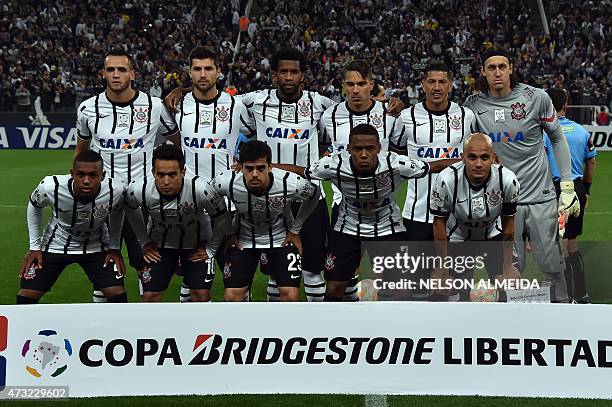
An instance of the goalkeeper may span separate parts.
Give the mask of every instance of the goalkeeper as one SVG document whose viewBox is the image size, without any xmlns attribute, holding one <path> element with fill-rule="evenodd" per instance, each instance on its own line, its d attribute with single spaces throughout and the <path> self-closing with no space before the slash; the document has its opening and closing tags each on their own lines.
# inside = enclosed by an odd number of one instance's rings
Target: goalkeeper
<svg viewBox="0 0 612 407">
<path fill-rule="evenodd" d="M 494 151 L 504 165 L 515 173 L 521 186 L 515 222 L 515 246 L 517 251 L 520 271 L 524 270 L 526 262 L 524 236 L 528 237 L 533 251 L 534 261 L 551 285 L 551 300 L 557 302 L 568 302 L 568 296 L 564 273 L 565 266 L 558 235 L 558 214 L 562 211 L 568 216 L 578 216 L 580 208 L 572 180 L 570 155 L 567 142 L 560 127 L 556 112 L 550 99 L 544 91 L 518 82 L 514 73 L 510 54 L 502 50 L 488 50 L 481 53 L 481 75 L 477 82 L 478 93 L 469 96 L 464 105 L 475 112 L 475 130 L 489 135 L 493 142 Z M 542 139 L 543 128 L 549 136 L 561 174 L 561 196 L 558 206 Z"/>
</svg>

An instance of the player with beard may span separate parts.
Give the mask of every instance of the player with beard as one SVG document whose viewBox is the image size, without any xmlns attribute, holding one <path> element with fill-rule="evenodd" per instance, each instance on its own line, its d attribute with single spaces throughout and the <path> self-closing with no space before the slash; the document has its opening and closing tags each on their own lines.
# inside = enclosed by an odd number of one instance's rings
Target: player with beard
<svg viewBox="0 0 612 407">
<path fill-rule="evenodd" d="M 131 82 L 135 77 L 132 60 L 126 52 L 120 49 L 115 49 L 105 54 L 102 75 L 106 83 L 106 91 L 81 102 L 77 112 L 77 143 L 74 156 L 89 149 L 96 151 L 102 156 L 106 173 L 112 178 L 122 181 L 127 187 L 131 182 L 150 180 L 151 160 L 157 133 L 169 137 L 176 133 L 176 128 L 172 127 L 172 119 L 160 99 L 138 91 L 132 87 Z M 140 273 L 144 266 L 140 246 L 127 220 L 123 225 L 122 236 L 127 246 L 130 264 Z M 98 291 L 94 291 L 94 302 L 105 302 L 105 297 Z"/>
<path fill-rule="evenodd" d="M 210 183 L 213 193 L 228 198 L 236 208 L 235 224 L 237 228 L 236 233 L 228 239 L 223 268 L 226 301 L 242 301 L 245 293 L 251 285 L 258 264 L 265 257 L 270 274 L 278 284 L 281 301 L 298 301 L 301 276 L 301 256 L 303 252 L 300 230 L 308 217 L 317 206 L 320 192 L 319 187 L 294 174 L 271 167 L 272 150 L 262 141 L 254 140 L 241 145 L 239 160 L 240 172 L 229 170 L 214 178 Z M 294 201 L 302 202 L 294 219 L 291 208 Z"/>
<path fill-rule="evenodd" d="M 230 169 L 235 162 L 234 150 L 240 133 L 251 135 L 254 131 L 243 117 L 248 115 L 246 108 L 240 99 L 217 89 L 216 85 L 220 74 L 218 63 L 218 56 L 211 50 L 201 47 L 195 47 L 189 55 L 189 73 L 193 86 L 192 90 L 181 99 L 173 116 L 173 125 L 177 126 L 180 132 L 181 147 L 185 155 L 186 170 L 188 174 L 200 177 L 203 181 L 209 181 L 224 170 Z M 181 286 L 180 302 L 191 302 L 190 289 L 184 281 Z"/>
<path fill-rule="evenodd" d="M 93 151 L 84 151 L 75 157 L 70 174 L 46 176 L 30 196 L 27 213 L 30 248 L 22 264 L 20 289 L 17 295 L 17 304 L 35 304 L 50 289 L 68 265 L 76 263 L 82 267 L 93 284 L 101 290 L 109 301 L 114 303 L 127 302 L 127 296 L 123 284 L 125 268 L 119 246 L 121 227 L 123 220 L 123 200 L 124 186 L 122 182 L 105 177 L 104 167 L 100 155 Z M 52 212 L 50 219 L 42 234 L 41 229 L 44 206 L 51 206 Z M 116 266 L 117 274 L 112 270 Z"/>
<path fill-rule="evenodd" d="M 564 273 L 564 262 L 558 236 L 558 218 L 561 211 L 565 212 L 565 216 L 577 216 L 580 211 L 579 201 L 574 190 L 574 184 L 571 175 L 571 164 L 568 144 L 561 129 L 553 104 L 544 91 L 519 82 L 514 74 L 510 54 L 503 50 L 489 50 L 481 54 L 481 76 L 477 82 L 479 92 L 468 97 L 465 104 L 476 113 L 475 129 L 486 134 L 493 140 L 494 151 L 504 165 L 515 173 L 521 186 L 521 192 L 515 217 L 515 247 L 517 251 L 520 271 L 524 270 L 526 263 L 524 236 L 529 239 L 534 260 L 546 280 L 551 282 L 551 300 L 557 302 L 568 302 L 568 296 Z M 560 172 L 560 200 L 558 204 L 543 144 L 542 129 L 549 135 Z"/>
</svg>

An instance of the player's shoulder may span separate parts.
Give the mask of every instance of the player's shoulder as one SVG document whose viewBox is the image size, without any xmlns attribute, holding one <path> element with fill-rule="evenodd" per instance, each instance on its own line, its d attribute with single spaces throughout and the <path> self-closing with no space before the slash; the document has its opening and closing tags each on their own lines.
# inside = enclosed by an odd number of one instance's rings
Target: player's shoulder
<svg viewBox="0 0 612 407">
<path fill-rule="evenodd" d="M 215 187 L 222 188 L 226 186 L 230 183 L 232 179 L 236 180 L 242 178 L 242 172 L 239 171 L 237 172 L 231 169 L 227 169 L 229 170 L 224 170 L 218 174 L 213 178 Z"/>
<path fill-rule="evenodd" d="M 112 179 L 113 185 L 119 184 L 119 183 L 123 184 L 123 186 L 128 193 L 133 192 L 139 194 L 142 192 L 143 187 L 147 186 L 151 186 L 155 184 L 151 182 L 147 183 L 143 180 L 141 180 L 133 181 L 128 184 L 127 185 L 120 180 L 116 179 Z"/>
<path fill-rule="evenodd" d="M 121 193 L 122 192 L 128 188 L 128 184 L 127 186 L 122 180 L 115 178 L 107 177 L 103 180 L 102 184 L 110 189 L 112 189 Z M 140 181 L 136 181 L 134 182 L 138 182 Z"/>
<path fill-rule="evenodd" d="M 61 174 L 63 175 L 48 175 L 44 177 L 43 178 L 39 184 L 37 188 L 41 191 L 47 193 L 45 192 L 51 191 L 53 190 L 56 184 L 61 185 L 61 181 L 66 175 Z M 68 174 L 68 178 L 70 177 Z"/>
<path fill-rule="evenodd" d="M 494 163 L 496 164 L 492 164 L 491 171 L 496 171 L 501 172 L 502 176 L 506 179 L 511 180 L 509 181 L 517 179 L 516 174 L 510 169 L 500 164 Z"/>
<path fill-rule="evenodd" d="M 463 104 L 463 106 L 469 108 L 473 111 L 474 106 L 475 106 L 484 99 L 484 94 L 481 92 L 475 92 L 468 96 L 465 100 Z"/>
<path fill-rule="evenodd" d="M 458 161 L 445 168 L 439 173 L 438 177 L 443 179 L 448 182 L 454 182 L 455 174 L 460 174 L 464 171 L 465 165 L 463 161 Z"/>
<path fill-rule="evenodd" d="M 449 113 L 454 113 L 459 112 L 463 113 L 463 114 L 465 118 L 469 118 L 474 116 L 474 112 L 473 111 L 470 107 L 453 102 L 450 102 Z"/>
<path fill-rule="evenodd" d="M 523 83 L 518 83 L 512 92 L 515 96 L 520 96 L 526 98 L 530 100 L 543 100 L 551 101 L 548 95 L 543 89 L 534 87 L 530 85 Z"/>
<path fill-rule="evenodd" d="M 80 103 L 77 109 L 77 115 L 83 115 L 88 116 L 94 114 L 95 114 L 95 109 L 96 103 L 99 97 L 99 95 L 95 95 L 93 96 L 88 98 Z"/>
</svg>

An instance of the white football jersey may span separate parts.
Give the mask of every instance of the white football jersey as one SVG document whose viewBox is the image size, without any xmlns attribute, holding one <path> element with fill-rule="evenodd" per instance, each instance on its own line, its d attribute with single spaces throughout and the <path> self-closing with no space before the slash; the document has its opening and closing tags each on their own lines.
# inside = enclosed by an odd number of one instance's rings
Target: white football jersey
<svg viewBox="0 0 612 407">
<path fill-rule="evenodd" d="M 487 182 L 476 186 L 470 183 L 465 172 L 465 166 L 464 162 L 458 162 L 446 168 L 439 174 L 431 194 L 430 210 L 433 215 L 447 217 L 447 233 L 449 241 L 482 240 L 487 240 L 499 235 L 502 231 L 501 222 L 501 216 L 510 216 L 515 214 L 519 195 L 519 184 L 515 174 L 510 170 L 498 164 L 492 164 L 491 173 Z"/>
<path fill-rule="evenodd" d="M 392 147 L 401 151 L 406 150 L 409 157 L 425 161 L 460 158 L 464 139 L 471 134 L 471 126 L 475 116 L 472 111 L 451 101 L 447 110 L 437 112 L 431 111 L 422 102 L 402 111 L 401 116 L 401 122 L 398 122 L 390 142 Z M 408 180 L 407 194 L 402 215 L 404 219 L 415 221 L 433 223 L 433 217 L 429 211 L 432 188 L 438 175 L 430 173 L 424 178 Z"/>
<path fill-rule="evenodd" d="M 397 118 L 387 114 L 388 104 L 373 100 L 370 109 L 363 112 L 355 112 L 350 109 L 347 102 L 342 102 L 328 108 L 321 117 L 319 134 L 320 138 L 320 145 L 331 148 L 333 152 L 340 152 L 346 150 L 349 142 L 349 135 L 352 128 L 360 124 L 370 124 L 378 130 L 381 149 L 384 152 L 388 150 L 389 140 L 393 132 Z M 333 199 L 334 204 L 338 205 L 342 197 L 340 191 L 332 184 L 332 189 L 334 194 Z"/>
<path fill-rule="evenodd" d="M 80 104 L 77 113 L 77 136 L 83 140 L 91 140 L 90 148 L 102 156 L 105 170 L 108 176 L 118 179 L 128 184 L 134 181 L 152 178 L 152 153 L 154 148 L 159 127 L 163 127 L 161 133 L 165 136 L 172 135 L 177 130 L 172 124 L 173 120 L 160 99 L 141 92 L 136 91 L 134 98 L 126 103 L 116 103 L 109 100 L 104 92 L 86 100 Z"/>
<path fill-rule="evenodd" d="M 181 134 L 181 146 L 185 156 L 186 168 L 188 173 L 199 176 L 208 181 L 223 171 L 230 169 L 233 163 L 235 149 L 240 131 L 247 136 L 255 131 L 249 127 L 245 118 L 248 114 L 241 100 L 224 92 L 218 92 L 216 97 L 207 101 L 197 99 L 192 91 L 183 98 L 174 117 Z"/>
<path fill-rule="evenodd" d="M 361 237 L 377 237 L 405 231 L 396 200 L 396 193 L 403 179 L 421 177 L 426 176 L 430 169 L 426 162 L 412 159 L 392 152 L 381 152 L 378 156 L 378 165 L 373 176 L 367 177 L 359 177 L 354 174 L 349 153 L 344 151 L 322 158 L 305 169 L 305 174 L 308 179 L 319 180 L 330 180 L 342 193 L 342 200 L 339 206 L 339 215 L 333 230 Z"/>
<path fill-rule="evenodd" d="M 243 102 L 250 112 L 256 128 L 257 139 L 267 143 L 272 151 L 272 163 L 291 164 L 305 167 L 319 158 L 318 131 L 319 121 L 325 109 L 334 104 L 331 100 L 315 92 L 303 91 L 299 99 L 291 102 L 282 101 L 277 95 L 277 90 L 269 89 L 249 93 L 242 95 Z"/>
<path fill-rule="evenodd" d="M 45 177 L 30 196 L 30 206 L 28 210 L 28 223 L 30 242 L 30 250 L 40 250 L 51 253 L 78 254 L 98 253 L 110 249 L 118 249 L 123 219 L 123 196 L 125 187 L 123 182 L 109 178 L 102 180 L 100 191 L 93 201 L 88 203 L 82 203 L 75 198 L 73 187 L 73 178 L 69 175 L 54 175 Z M 43 213 L 41 209 L 46 206 L 51 206 L 52 214 L 41 236 L 40 227 Z M 109 237 L 109 229 L 107 225 L 108 219 L 112 235 Z"/>
<path fill-rule="evenodd" d="M 229 170 L 222 173 L 209 183 L 217 194 L 227 197 L 236 209 L 235 224 L 242 247 L 247 248 L 272 248 L 281 247 L 288 231 L 299 233 L 302 225 L 316 206 L 318 201 L 318 187 L 295 174 L 278 169 L 274 167 L 270 175 L 271 181 L 267 190 L 257 195 L 248 190 L 242 173 Z M 295 219 L 292 214 L 291 205 L 292 201 L 302 201 L 302 206 Z"/>
</svg>

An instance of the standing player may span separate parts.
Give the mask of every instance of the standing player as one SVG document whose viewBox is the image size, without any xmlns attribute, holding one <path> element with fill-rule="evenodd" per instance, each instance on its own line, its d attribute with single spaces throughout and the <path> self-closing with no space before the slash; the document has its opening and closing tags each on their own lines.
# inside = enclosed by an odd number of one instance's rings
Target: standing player
<svg viewBox="0 0 612 407">
<path fill-rule="evenodd" d="M 300 237 L 300 230 L 305 221 L 317 206 L 320 192 L 319 187 L 294 174 L 271 167 L 272 151 L 263 141 L 251 141 L 241 145 L 239 161 L 241 168 L 240 172 L 226 171 L 212 180 L 210 184 L 216 194 L 229 198 L 236 208 L 236 221 L 238 229 L 235 235 L 227 240 L 234 246 L 229 248 L 224 256 L 223 269 L 226 301 L 241 301 L 251 284 L 258 264 L 264 253 L 271 276 L 277 283 L 281 301 L 298 301 L 301 276 L 301 266 L 302 243 Z M 294 201 L 302 202 L 294 220 L 292 213 L 291 206 Z"/>
<path fill-rule="evenodd" d="M 403 179 L 427 176 L 429 171 L 438 172 L 457 160 L 444 160 L 427 163 L 390 152 L 381 152 L 378 129 L 368 124 L 360 124 L 352 129 L 349 135 L 348 149 L 325 157 L 305 168 L 291 165 L 276 165 L 277 167 L 290 170 L 313 180 L 329 180 L 337 186 L 342 195 L 338 216 L 328 234 L 328 245 L 325 263 L 327 285 L 325 301 L 342 301 L 348 283 L 355 273 L 361 258 L 361 241 L 405 241 L 407 233 L 405 228 L 400 221 L 400 212 L 396 200 L 396 193 Z"/>
<path fill-rule="evenodd" d="M 425 94 L 425 100 L 401 112 L 401 122 L 396 125 L 391 141 L 392 150 L 426 161 L 442 159 L 460 159 L 463 141 L 470 134 L 474 116 L 471 110 L 448 100 L 452 90 L 452 73 L 447 66 L 439 62 L 433 61 L 427 65 L 422 83 L 422 87 Z M 435 217 L 429 211 L 432 191 L 437 175 L 430 172 L 426 177 L 408 180 L 406 198 L 402 214 L 404 226 L 408 232 L 408 240 L 414 242 L 408 245 L 414 254 L 435 255 L 433 244 L 434 236 L 432 224 Z M 427 278 L 431 270 L 424 269 L 416 271 L 421 278 Z M 416 294 L 414 298 L 427 297 L 427 293 Z"/>
<path fill-rule="evenodd" d="M 323 114 L 320 121 L 320 146 L 325 149 L 329 148 L 334 152 L 340 152 L 346 150 L 349 140 L 350 130 L 360 124 L 370 124 L 378 130 L 381 147 L 381 151 L 388 151 L 389 142 L 396 120 L 389 112 L 387 103 L 378 101 L 370 96 L 375 83 L 372 77 L 372 72 L 367 63 L 355 61 L 348 64 L 344 70 L 344 86 L 346 90 L 346 101 L 337 104 L 328 108 Z M 358 301 L 357 286 L 359 275 L 355 274 L 346 288 L 344 301 Z M 336 221 L 338 214 L 338 206 L 343 198 L 341 193 L 332 183 L 333 195 L 332 222 Z"/>
<path fill-rule="evenodd" d="M 27 213 L 30 248 L 22 265 L 20 289 L 17 295 L 17 304 L 35 304 L 51 288 L 65 268 L 72 263 L 77 263 L 82 267 L 93 284 L 101 290 L 109 301 L 115 303 L 127 302 L 127 296 L 123 286 L 123 277 L 125 268 L 119 247 L 120 234 L 123 217 L 123 200 L 124 186 L 122 182 L 105 177 L 102 159 L 99 154 L 93 151 L 85 151 L 76 156 L 69 175 L 54 175 L 45 177 L 31 195 Z M 52 212 L 51 217 L 42 235 L 40 230 L 45 206 L 51 206 Z M 113 270 L 112 262 L 117 268 L 117 275 Z"/>
<path fill-rule="evenodd" d="M 120 49 L 115 49 L 105 54 L 102 75 L 106 83 L 106 91 L 82 102 L 77 111 L 77 144 L 74 155 L 89 149 L 96 151 L 103 157 L 105 170 L 110 177 L 124 182 L 127 187 L 131 182 L 148 180 L 152 154 L 158 131 L 166 137 L 173 135 L 177 130 L 171 126 L 171 119 L 160 99 L 133 89 L 131 83 L 135 76 L 132 59 L 126 52 Z M 140 272 L 143 270 L 144 264 L 138 242 L 126 219 L 122 234 L 128 250 L 130 265 Z M 94 292 L 94 302 L 105 302 L 104 297 L 98 292 Z"/>
<path fill-rule="evenodd" d="M 214 275 L 212 256 L 223 238 L 230 222 L 225 202 L 209 191 L 208 184 L 199 176 L 185 175 L 185 159 L 179 147 L 172 145 L 162 145 L 153 151 L 153 170 L 154 182 L 135 181 L 127 189 L 126 198 L 127 212 L 139 241 L 143 244 L 143 255 L 147 263 L 141 276 L 145 302 L 159 302 L 180 262 L 185 281 L 190 289 L 191 298 L 195 301 L 210 301 L 210 290 Z M 216 240 L 209 242 L 212 236 L 210 218 L 216 219 Z M 150 215 L 146 230 L 140 208 Z"/>
<path fill-rule="evenodd" d="M 193 84 L 193 90 L 181 99 L 174 117 L 173 124 L 178 126 L 180 132 L 181 146 L 184 152 L 187 173 L 201 177 L 205 181 L 209 181 L 223 171 L 231 168 L 235 161 L 234 152 L 240 133 L 251 135 L 254 130 L 248 126 L 247 122 L 242 116 L 247 114 L 246 109 L 241 100 L 225 92 L 219 91 L 216 86 L 220 74 L 217 55 L 211 50 L 201 47 L 197 47 L 192 50 L 189 56 L 189 74 Z M 180 298 L 181 302 L 191 301 L 190 292 L 185 282 L 182 283 Z"/>
<path fill-rule="evenodd" d="M 596 158 L 597 153 L 593 144 L 589 133 L 581 126 L 565 117 L 568 103 L 568 97 L 565 89 L 555 88 L 546 90 L 559 117 L 559 124 L 568 143 L 571 157 L 571 169 L 574 187 L 580 203 L 580 215 L 576 217 L 570 217 L 566 219 L 563 241 L 567 255 L 565 259 L 565 276 L 568 288 L 569 299 L 578 303 L 589 303 L 590 301 L 586 288 L 584 262 L 578 247 L 576 240 L 582 233 L 584 211 L 586 207 L 588 198 L 596 167 Z M 551 169 L 557 166 L 552 156 Z"/>
<path fill-rule="evenodd" d="M 465 104 L 476 113 L 475 129 L 489 135 L 493 142 L 494 151 L 504 165 L 515 173 L 521 186 L 521 193 L 515 218 L 515 243 L 521 272 L 525 266 L 525 243 L 522 238 L 525 234 L 529 239 L 537 266 L 544 274 L 546 280 L 551 282 L 551 300 L 558 302 L 567 302 L 567 290 L 563 272 L 564 266 L 558 239 L 558 210 L 564 210 L 566 215 L 578 215 L 580 209 L 571 178 L 570 159 L 567 142 L 564 137 L 551 101 L 544 91 L 518 82 L 514 75 L 510 55 L 502 50 L 489 50 L 481 56 L 481 75 L 477 84 L 480 92 L 468 97 Z M 546 130 L 551 140 L 561 175 L 561 205 L 557 209 L 557 201 L 542 143 L 542 127 Z"/>
<path fill-rule="evenodd" d="M 485 264 L 489 277 L 503 276 L 510 279 L 520 278 L 520 274 L 512 266 L 512 244 L 514 237 L 514 221 L 519 193 L 519 185 L 515 175 L 511 171 L 499 164 L 494 164 L 495 157 L 491 139 L 484 134 L 476 133 L 467 137 L 464 143 L 462 161 L 452 165 L 441 172 L 437 178 L 431 193 L 430 211 L 434 216 L 433 228 L 438 257 L 447 257 L 447 242 L 483 241 L 490 242 L 479 247 L 470 245 L 451 247 L 451 251 L 456 255 L 483 255 Z M 461 275 L 452 270 L 440 268 L 432 272 L 432 279 L 447 280 L 452 272 L 454 278 L 462 277 L 471 281 L 473 270 Z M 461 290 L 460 295 L 464 301 L 468 299 L 468 290 Z M 437 294 L 448 295 L 448 290 L 439 290 Z"/>
</svg>

